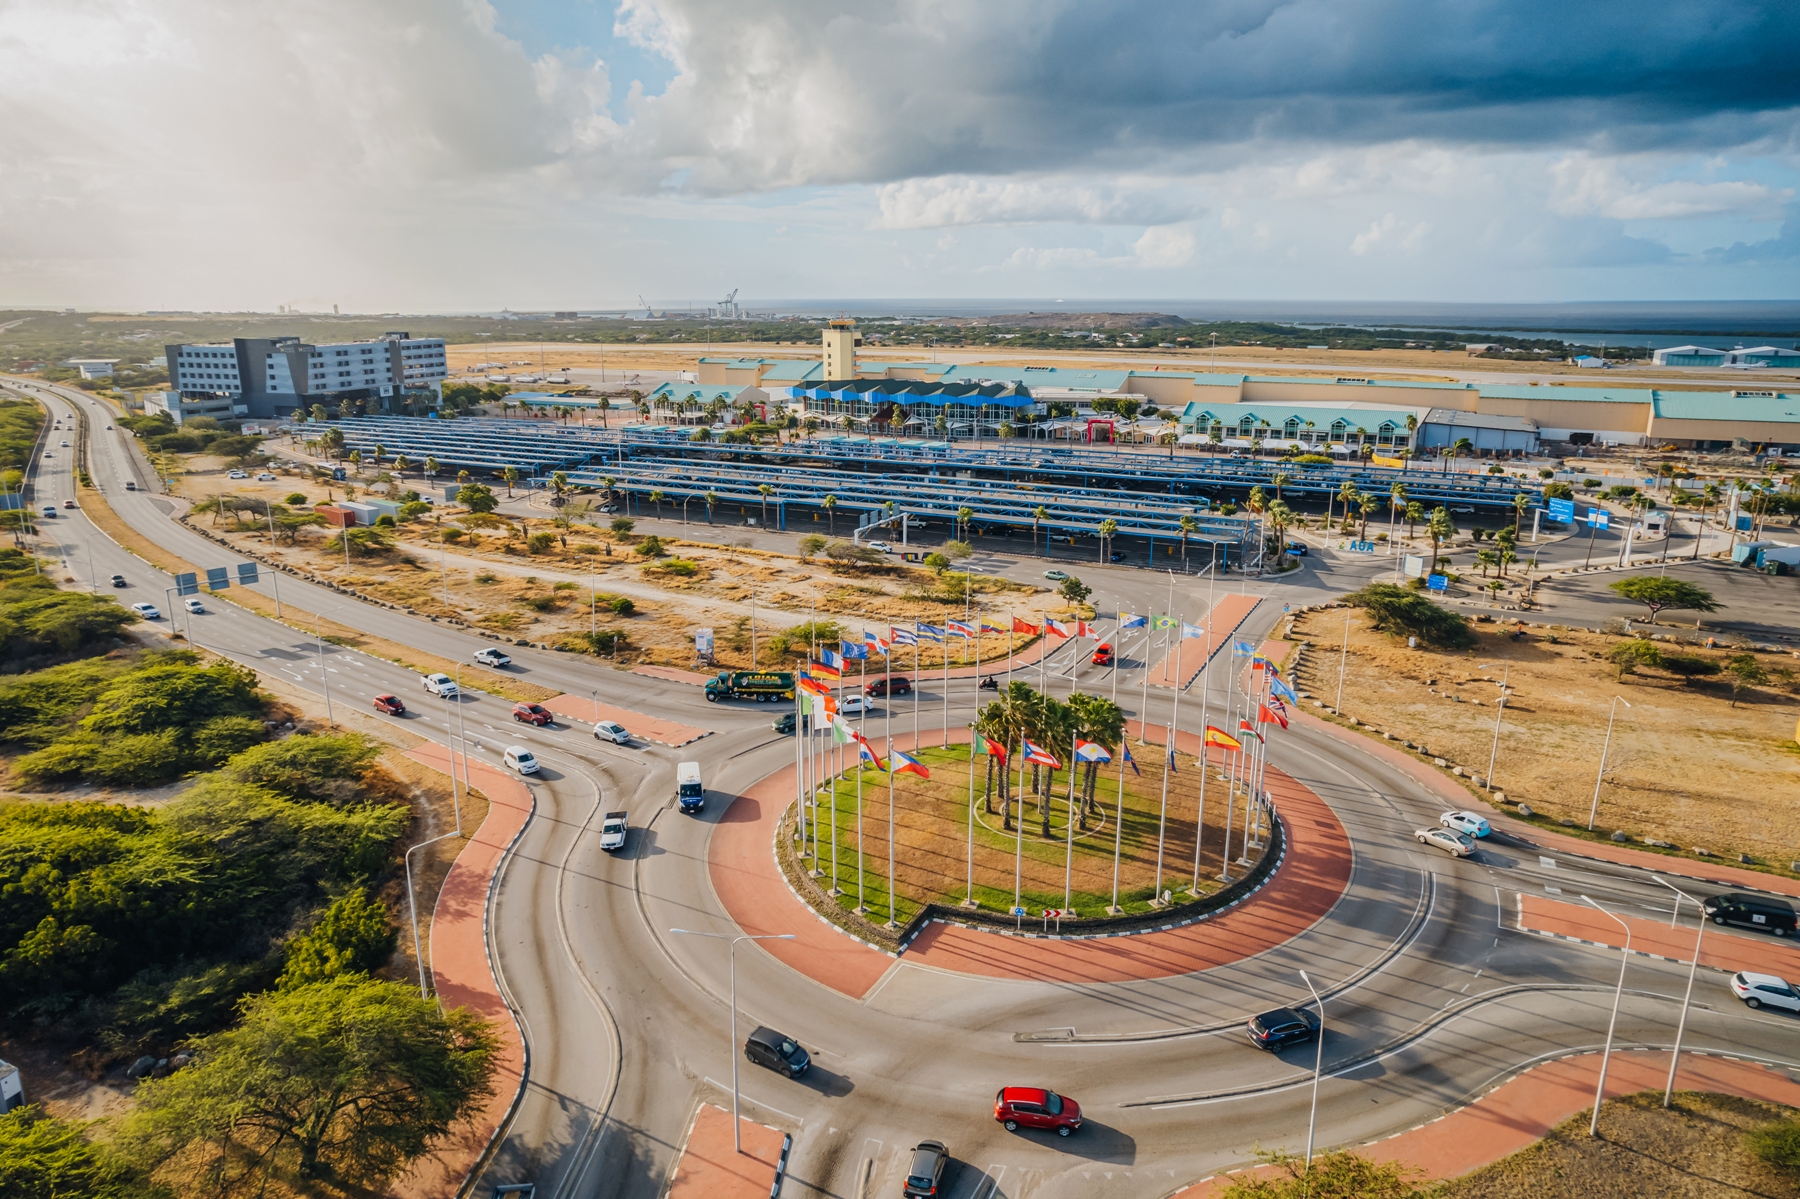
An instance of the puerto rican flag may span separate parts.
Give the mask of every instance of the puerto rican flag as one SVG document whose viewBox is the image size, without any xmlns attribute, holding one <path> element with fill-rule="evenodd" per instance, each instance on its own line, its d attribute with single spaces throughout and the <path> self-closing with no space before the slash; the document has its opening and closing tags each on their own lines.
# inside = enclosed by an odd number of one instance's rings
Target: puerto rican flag
<svg viewBox="0 0 1800 1199">
<path fill-rule="evenodd" d="M 1023 741 L 1023 746 L 1025 753 L 1025 761 L 1038 764 L 1046 765 L 1054 769 L 1060 768 L 1061 764 L 1054 755 L 1032 743 L 1028 739 Z"/>
</svg>

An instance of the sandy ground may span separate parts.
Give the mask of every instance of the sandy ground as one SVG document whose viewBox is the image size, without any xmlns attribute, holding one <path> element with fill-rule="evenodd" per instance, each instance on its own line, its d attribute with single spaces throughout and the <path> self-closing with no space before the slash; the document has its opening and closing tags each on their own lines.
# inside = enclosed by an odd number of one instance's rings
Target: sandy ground
<svg viewBox="0 0 1800 1199">
<path fill-rule="evenodd" d="M 1621 680 L 1603 654 L 1622 638 L 1584 632 L 1531 629 L 1517 642 L 1500 625 L 1478 624 L 1476 648 L 1453 653 L 1429 652 L 1369 629 L 1360 611 L 1352 621 L 1342 707 L 1348 715 L 1427 747 L 1434 753 L 1484 776 L 1493 744 L 1497 697 L 1504 677 L 1512 690 L 1501 727 L 1494 782 L 1510 801 L 1522 801 L 1538 812 L 1587 824 L 1611 703 L 1619 695 L 1632 707 L 1618 706 L 1596 828 L 1646 836 L 1785 866 L 1800 855 L 1800 813 L 1791 802 L 1800 779 L 1800 748 L 1794 740 L 1800 707 L 1787 682 L 1744 692 L 1733 707 L 1728 687 L 1712 681 L 1687 685 L 1663 672 L 1648 670 Z M 1300 615 L 1295 635 L 1311 643 L 1298 684 L 1329 705 L 1336 700 L 1345 611 L 1331 609 Z M 1782 654 L 1758 655 L 1770 673 L 1800 665 Z M 1728 651 L 1683 648 L 1721 660 Z"/>
</svg>

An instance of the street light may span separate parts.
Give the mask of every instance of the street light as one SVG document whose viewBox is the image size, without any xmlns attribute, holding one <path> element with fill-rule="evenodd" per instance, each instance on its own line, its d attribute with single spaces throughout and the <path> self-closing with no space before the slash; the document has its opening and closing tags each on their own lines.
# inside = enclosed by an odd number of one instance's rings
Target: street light
<svg viewBox="0 0 1800 1199">
<path fill-rule="evenodd" d="M 1706 922 L 1704 903 L 1659 877 L 1653 874 L 1652 880 L 1674 891 L 1677 897 L 1671 928 L 1678 919 L 1681 899 L 1687 899 L 1695 903 L 1699 913 L 1699 925 L 1693 952 L 1683 1005 L 1674 1046 L 1671 1067 L 1665 1090 L 1664 1108 L 1670 1107 L 1679 1058 Z"/>
<path fill-rule="evenodd" d="M 765 940 L 769 939 L 796 940 L 795 934 L 754 935 L 702 932 L 671 927 L 671 934 L 690 935 L 729 940 L 731 991 L 731 1027 L 728 1053 L 732 1059 L 734 1147 L 741 1154 L 741 1128 L 739 1114 L 739 1069 L 737 1061 L 737 1016 L 735 958 L 735 947 L 738 942 L 746 940 Z"/>
<path fill-rule="evenodd" d="M 1626 968 L 1631 950 L 1631 931 L 1628 924 L 1583 893 L 1581 899 L 1616 922 L 1625 930 L 1626 942 L 1622 951 L 1620 972 L 1615 994 L 1597 1087 L 1592 1118 L 1590 1124 L 1590 1136 L 1597 1136 L 1598 1117 L 1606 1079 Z"/>
<path fill-rule="evenodd" d="M 329 691 L 328 674 L 324 658 L 322 632 L 323 616 L 349 606 L 351 604 L 342 604 L 316 615 L 316 635 L 321 673 L 321 681 L 327 708 L 328 727 L 334 727 Z"/>
<path fill-rule="evenodd" d="M 1624 703 L 1629 709 L 1633 706 L 1627 701 L 1623 700 L 1622 696 L 1616 696 L 1610 711 L 1606 737 L 1603 743 L 1603 750 L 1590 811 L 1590 820 L 1587 827 L 1589 831 L 1593 830 L 1597 814 L 1597 810 L 1614 721 L 1616 717 L 1616 708 L 1619 703 Z"/>
<path fill-rule="evenodd" d="M 1312 1092 L 1305 1166 L 1306 1176 L 1310 1178 L 1310 1163 L 1313 1156 L 1319 1083 L 1322 1069 L 1322 1052 L 1325 1029 L 1322 999 L 1306 973 L 1303 969 L 1299 974 L 1312 993 L 1319 1017 L 1315 1063 L 1315 1074 Z"/>
<path fill-rule="evenodd" d="M 1497 703 L 1497 711 L 1490 757 L 1490 765 L 1486 776 L 1488 789 L 1490 793 L 1496 790 L 1494 782 L 1494 771 L 1497 758 L 1497 749 L 1502 717 L 1507 696 L 1508 682 L 1510 674 L 1510 662 L 1506 667 L 1501 685 L 1501 693 Z M 1479 668 L 1488 669 L 1493 664 L 1482 664 Z"/>
</svg>

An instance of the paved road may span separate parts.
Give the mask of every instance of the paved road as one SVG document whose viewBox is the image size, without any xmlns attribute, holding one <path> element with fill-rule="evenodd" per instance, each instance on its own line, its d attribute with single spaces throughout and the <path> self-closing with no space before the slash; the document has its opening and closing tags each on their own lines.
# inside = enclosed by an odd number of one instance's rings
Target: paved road
<svg viewBox="0 0 1800 1199">
<path fill-rule="evenodd" d="M 1240 1022 L 1255 1011 L 1303 998 L 1302 967 L 1327 989 L 1326 1081 L 1319 1096 L 1322 1144 L 1356 1143 L 1414 1126 L 1532 1061 L 1599 1044 L 1605 1033 L 1618 955 L 1509 931 L 1503 921 L 1517 894 L 1555 888 L 1642 913 L 1668 914 L 1669 893 L 1634 869 L 1556 859 L 1498 840 L 1465 862 L 1420 850 L 1409 833 L 1436 818 L 1440 801 L 1360 745 L 1299 725 L 1274 748 L 1273 762 L 1322 795 L 1347 827 L 1355 861 L 1345 898 L 1310 932 L 1259 957 L 1197 976 L 1100 986 L 964 978 L 900 962 L 871 994 L 855 1000 L 821 988 L 750 946 L 737 954 L 741 1030 L 762 1021 L 800 1036 L 819 1065 L 800 1083 L 745 1068 L 746 1113 L 796 1134 L 787 1195 L 855 1195 L 866 1162 L 873 1195 L 896 1193 L 904 1150 L 924 1135 L 946 1139 L 959 1161 L 947 1192 L 956 1199 L 1109 1194 L 1153 1197 L 1248 1158 L 1253 1145 L 1301 1144 L 1307 1119 L 1309 1049 L 1270 1058 L 1246 1044 Z M 598 744 L 581 724 L 526 732 L 508 724 L 506 705 L 472 688 L 454 705 L 424 698 L 415 675 L 378 658 L 328 645 L 230 604 L 193 620 L 199 643 L 352 705 L 390 689 L 420 703 L 409 728 L 443 741 L 464 732 L 479 755 L 511 742 L 531 745 L 547 767 L 532 785 L 538 811 L 500 876 L 490 928 L 498 962 L 533 1049 L 528 1096 L 482 1186 L 533 1179 L 544 1196 L 658 1196 L 696 1101 L 726 1102 L 736 1047 L 726 1042 L 730 983 L 724 944 L 667 930 L 733 931 L 707 876 L 706 841 L 734 791 L 790 762 L 792 743 L 768 730 L 766 706 L 705 705 L 695 689 L 614 671 L 570 656 L 520 651 L 519 668 L 535 681 L 580 694 L 598 686 L 611 703 L 717 730 L 682 751 Z M 1800 1065 L 1800 1023 L 1742 1009 L 1711 972 L 1703 975 L 1688 1045 Z M 135 529 L 202 565 L 224 565 L 219 548 L 170 521 L 159 497 L 121 490 L 138 465 L 126 438 L 100 417 L 92 450 L 95 480 Z M 1047 1083 L 1081 1099 L 1092 1123 L 1070 1140 L 1004 1132 L 986 1113 L 1001 1083 Z M 1130 713 L 1165 721 L 1171 696 L 1133 686 L 1160 647 L 1145 633 L 1124 641 L 1120 673 L 1090 666 L 1067 647 L 1044 668 L 1054 687 L 1113 689 Z M 1669 1044 L 1685 973 L 1677 964 L 1633 958 L 1618 1029 L 1621 1044 Z M 1102 605 L 1203 615 L 1210 581 L 1101 566 L 1084 573 Z M 78 513 L 52 520 L 75 577 L 90 552 L 95 575 L 127 574 L 125 598 L 158 597 L 168 581 L 104 539 Z M 1315 562 L 1275 583 L 1253 623 L 1273 625 L 1283 604 L 1319 599 L 1389 568 L 1384 562 Z M 462 657 L 483 641 L 353 601 L 348 618 L 382 637 Z M 712 794 L 703 814 L 682 816 L 672 803 L 674 761 L 702 761 Z M 591 834 L 599 810 L 630 809 L 634 828 L 623 853 L 604 855 Z M 282 600 L 316 613 L 347 601 L 323 589 L 284 579 Z M 926 728 L 942 721 L 946 698 L 927 675 L 919 706 Z M 64 454 L 36 465 L 39 487 L 68 489 Z M 951 723 L 966 721 L 976 697 L 964 682 L 946 700 Z M 1220 700 L 1228 681 L 1218 669 L 1201 682 Z M 1024 560 L 995 568 L 1030 573 L 1042 564 Z M 76 392 L 51 407 L 90 402 Z"/>
</svg>

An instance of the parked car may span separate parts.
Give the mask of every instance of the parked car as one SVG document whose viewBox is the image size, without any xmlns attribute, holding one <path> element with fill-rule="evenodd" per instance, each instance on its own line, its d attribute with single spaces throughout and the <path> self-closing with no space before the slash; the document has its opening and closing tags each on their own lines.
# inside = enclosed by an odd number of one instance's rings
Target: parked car
<svg viewBox="0 0 1800 1199">
<path fill-rule="evenodd" d="M 1729 985 L 1733 993 L 1749 1007 L 1754 1009 L 1766 1006 L 1792 1011 L 1800 1011 L 1800 996 L 1792 986 L 1778 976 L 1751 972 L 1739 972 L 1729 979 Z"/>
<path fill-rule="evenodd" d="M 594 735 L 597 740 L 608 740 L 621 745 L 629 745 L 631 741 L 631 735 L 624 726 L 614 721 L 599 721 L 594 728 Z"/>
<path fill-rule="evenodd" d="M 450 676 L 442 673 L 434 673 L 424 677 L 423 684 L 426 691 L 442 697 L 458 696 L 459 690 L 457 682 Z"/>
<path fill-rule="evenodd" d="M 1491 828 L 1488 821 L 1477 813 L 1464 810 L 1448 812 L 1441 815 L 1440 822 L 1443 827 L 1462 833 L 1472 838 L 1484 838 L 1490 834 Z"/>
<path fill-rule="evenodd" d="M 514 721 L 529 723 L 540 727 L 552 724 L 555 719 L 554 713 L 537 703 L 516 703 L 512 711 Z"/>
<path fill-rule="evenodd" d="M 242 470 L 234 469 L 227 473 L 227 479 L 239 480 L 248 479 L 249 477 L 248 473 Z"/>
<path fill-rule="evenodd" d="M 257 481 L 267 482 L 272 481 L 277 481 L 277 476 L 271 472 L 264 471 L 259 473 L 256 477 Z"/>
<path fill-rule="evenodd" d="M 1109 666 L 1114 664 L 1114 649 L 1109 643 L 1100 643 L 1093 652 L 1091 656 L 1091 664 Z"/>
<path fill-rule="evenodd" d="M 123 588 L 129 586 L 124 576 L 120 574 L 113 574 L 110 579 L 111 585 L 115 588 Z"/>
<path fill-rule="evenodd" d="M 1435 827 L 1417 830 L 1415 837 L 1419 843 L 1441 849 L 1455 857 L 1470 857 L 1475 849 L 1474 841 L 1466 835 L 1448 828 Z"/>
<path fill-rule="evenodd" d="M 622 849 L 626 842 L 628 831 L 628 813 L 624 811 L 615 811 L 604 814 L 599 841 L 602 851 L 613 852 Z"/>
<path fill-rule="evenodd" d="M 1304 1043 L 1317 1037 L 1320 1024 L 1317 1015 L 1307 1008 L 1278 1008 L 1251 1018 L 1247 1025 L 1247 1030 L 1253 1045 L 1272 1051 L 1278 1051 L 1292 1045 Z"/>
<path fill-rule="evenodd" d="M 905 676 L 894 676 L 890 678 L 885 676 L 871 681 L 864 687 L 864 695 L 874 697 L 910 694 L 913 689 L 910 679 Z"/>
<path fill-rule="evenodd" d="M 1069 579 L 1068 573 L 1058 570 L 1053 569 L 1045 571 L 1043 577 L 1048 580 L 1060 582 Z"/>
<path fill-rule="evenodd" d="M 1123 552 L 1114 551 L 1109 554 L 1108 562 L 1116 563 L 1124 561 L 1127 555 Z"/>
<path fill-rule="evenodd" d="M 748 1037 L 744 1046 L 747 1059 L 753 1063 L 793 1077 L 798 1077 L 810 1067 L 810 1055 L 794 1039 L 764 1026 L 759 1026 Z"/>
<path fill-rule="evenodd" d="M 161 620 L 160 610 L 154 605 L 146 602 L 140 602 L 129 605 L 131 609 L 145 619 L 150 620 Z"/>
<path fill-rule="evenodd" d="M 523 775 L 535 774 L 539 772 L 540 766 L 532 751 L 523 746 L 510 746 L 504 751 L 503 760 L 505 766 Z"/>
<path fill-rule="evenodd" d="M 937 1196 L 949 1156 L 946 1146 L 938 1141 L 924 1140 L 914 1147 L 902 1193 L 906 1199 L 926 1199 Z"/>
<path fill-rule="evenodd" d="M 853 693 L 849 693 L 842 696 L 838 701 L 839 711 L 843 714 L 864 714 L 874 710 L 874 706 L 866 696 Z"/>
<path fill-rule="evenodd" d="M 1000 1090 L 996 1096 L 994 1118 L 1009 1131 L 1016 1131 L 1019 1127 L 1052 1129 L 1060 1136 L 1069 1136 L 1082 1125 L 1080 1105 L 1076 1102 L 1044 1088 L 1008 1087 Z"/>
<path fill-rule="evenodd" d="M 206 610 L 201 600 L 195 597 L 190 597 L 184 600 L 184 607 L 189 613 L 198 614 L 205 614 Z"/>
<path fill-rule="evenodd" d="M 403 701 L 394 694 L 383 694 L 374 697 L 373 706 L 379 712 L 391 715 L 397 715 L 404 714 L 406 710 Z"/>
<path fill-rule="evenodd" d="M 1286 542 L 1285 551 L 1288 555 L 1299 557 L 1303 557 L 1308 555 L 1308 548 L 1303 542 L 1295 541 Z"/>
<path fill-rule="evenodd" d="M 510 665 L 512 660 L 510 656 L 496 648 L 486 647 L 476 651 L 473 655 L 473 660 L 481 664 L 497 668 Z"/>
<path fill-rule="evenodd" d="M 1778 937 L 1796 933 L 1796 915 L 1792 906 L 1786 901 L 1767 896 L 1743 894 L 1722 894 L 1706 901 L 1704 911 L 1717 925 L 1733 924 L 1769 932 Z"/>
</svg>

